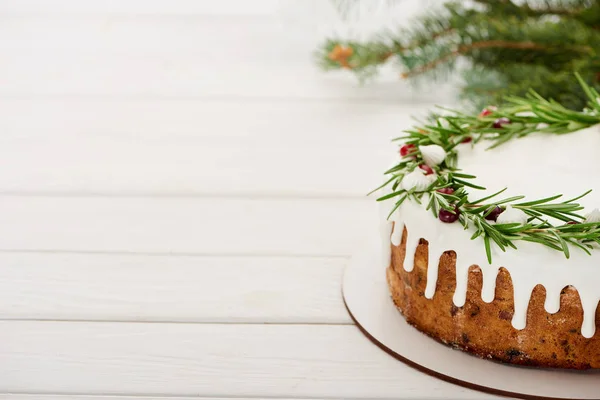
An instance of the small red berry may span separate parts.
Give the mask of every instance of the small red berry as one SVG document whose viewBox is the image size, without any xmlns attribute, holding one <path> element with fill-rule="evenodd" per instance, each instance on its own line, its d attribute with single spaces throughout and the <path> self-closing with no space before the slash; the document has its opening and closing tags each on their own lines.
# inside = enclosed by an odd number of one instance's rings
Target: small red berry
<svg viewBox="0 0 600 400">
<path fill-rule="evenodd" d="M 454 193 L 454 189 L 449 187 L 445 187 L 447 188 L 442 188 L 437 190 L 437 192 L 444 194 L 449 194 L 449 195 Z"/>
<path fill-rule="evenodd" d="M 420 167 L 424 172 L 425 170 L 425 175 L 429 175 L 434 173 L 433 169 L 427 165 L 425 164 L 421 164 L 423 165 L 419 165 L 419 169 Z"/>
<path fill-rule="evenodd" d="M 462 143 L 467 143 L 472 142 L 473 138 L 470 136 L 466 137 L 462 140 Z"/>
<path fill-rule="evenodd" d="M 566 223 L 568 224 L 566 225 L 572 225 L 579 224 L 579 222 L 575 221 L 570 221 Z"/>
<path fill-rule="evenodd" d="M 483 109 L 479 115 L 481 117 L 485 117 L 492 114 L 493 112 L 497 110 L 498 109 L 494 106 L 490 106 L 488 107 Z"/>
<path fill-rule="evenodd" d="M 504 212 L 504 209 L 498 206 L 496 206 L 489 214 L 485 216 L 485 219 L 488 220 L 492 221 L 496 221 L 499 215 L 503 212 Z"/>
<path fill-rule="evenodd" d="M 439 220 L 446 223 L 452 223 L 458 220 L 460 211 L 455 206 L 454 212 L 444 209 L 440 209 L 438 216 Z"/>
<path fill-rule="evenodd" d="M 407 155 L 409 153 L 413 151 L 416 147 L 414 144 L 404 144 L 400 149 L 400 155 L 403 157 Z"/>
<path fill-rule="evenodd" d="M 504 125 L 509 124 L 512 122 L 507 118 L 505 116 L 494 121 L 493 126 L 494 128 L 498 129 L 503 127 Z"/>
</svg>

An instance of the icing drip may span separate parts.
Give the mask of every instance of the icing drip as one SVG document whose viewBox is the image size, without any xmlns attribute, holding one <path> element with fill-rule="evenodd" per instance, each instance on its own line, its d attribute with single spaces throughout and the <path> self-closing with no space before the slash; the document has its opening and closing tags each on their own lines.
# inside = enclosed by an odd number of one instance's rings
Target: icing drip
<svg viewBox="0 0 600 400">
<path fill-rule="evenodd" d="M 482 269 L 483 276 L 482 293 L 482 300 L 487 303 L 491 303 L 495 298 L 495 293 L 497 276 L 500 269 L 489 267 L 484 273 Z"/>
<path fill-rule="evenodd" d="M 553 285 L 549 283 L 545 283 L 546 297 L 544 307 L 548 313 L 553 314 L 559 311 L 560 307 L 560 294 L 563 289 L 557 286 L 558 285 Z"/>
<path fill-rule="evenodd" d="M 392 221 L 389 221 L 387 217 L 391 211 L 391 205 L 383 203 L 380 203 L 379 212 L 379 218 L 380 224 L 379 228 L 382 239 L 381 260 L 382 266 L 385 268 L 389 267 L 391 260 L 391 248 L 389 245 L 390 238 L 393 244 L 394 240 L 392 228 L 393 230 L 393 225 Z M 384 189 L 382 195 L 385 195 L 389 193 L 389 191 Z"/>
<path fill-rule="evenodd" d="M 521 330 L 526 327 L 528 306 L 532 292 L 537 283 L 535 280 L 525 279 L 521 278 L 518 276 L 511 274 L 511 278 L 513 286 L 514 312 L 512 320 L 512 324 L 515 329 Z"/>
<path fill-rule="evenodd" d="M 585 293 L 581 298 L 584 313 L 582 326 L 581 331 L 582 335 L 587 338 L 591 338 L 595 333 L 596 328 L 595 323 L 595 315 L 598 302 L 600 299 L 596 296 L 590 293 Z"/>
<path fill-rule="evenodd" d="M 427 279 L 426 284 L 425 297 L 429 299 L 433 298 L 436 289 L 438 276 L 439 261 L 444 251 L 441 251 L 437 253 L 430 252 L 427 272 Z"/>
<path fill-rule="evenodd" d="M 398 246 L 400 245 L 403 233 L 404 225 L 397 211 L 396 213 L 396 217 L 393 221 L 393 225 L 394 225 L 392 234 L 391 239 L 391 241 L 394 246 Z"/>
<path fill-rule="evenodd" d="M 466 301 L 467 289 L 469 266 L 461 262 L 462 257 L 457 254 L 456 263 L 456 287 L 453 299 L 454 304 L 458 307 L 463 307 Z"/>
<path fill-rule="evenodd" d="M 414 256 L 420 240 L 420 236 L 418 234 L 414 234 L 408 233 L 408 237 L 406 243 L 406 250 L 405 257 L 403 265 L 405 270 L 409 272 L 414 269 Z"/>
</svg>

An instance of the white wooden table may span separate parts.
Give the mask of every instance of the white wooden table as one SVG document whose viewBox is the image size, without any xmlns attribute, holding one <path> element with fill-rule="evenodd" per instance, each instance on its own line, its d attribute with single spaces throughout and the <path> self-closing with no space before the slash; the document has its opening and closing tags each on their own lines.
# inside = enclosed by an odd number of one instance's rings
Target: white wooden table
<svg viewBox="0 0 600 400">
<path fill-rule="evenodd" d="M 315 68 L 310 53 L 338 19 L 329 2 L 319 1 L 79 0 L 6 0 L 0 1 L 0 399 L 70 400 L 152 398 L 347 398 L 464 399 L 491 398 L 423 375 L 386 355 L 359 333 L 343 307 L 339 280 L 350 255 L 358 248 L 364 228 L 378 217 L 373 199 L 364 196 L 379 180 L 395 149 L 388 142 L 435 101 L 449 98 L 447 89 L 437 87 L 426 92 L 411 89 L 391 71 L 362 88 L 348 74 L 325 74 Z M 402 18 L 414 11 L 414 4 L 400 10 Z"/>
</svg>

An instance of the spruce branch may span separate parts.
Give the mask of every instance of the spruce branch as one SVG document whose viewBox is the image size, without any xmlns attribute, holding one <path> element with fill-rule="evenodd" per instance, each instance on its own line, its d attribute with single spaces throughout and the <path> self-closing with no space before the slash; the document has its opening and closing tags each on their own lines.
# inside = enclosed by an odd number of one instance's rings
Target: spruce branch
<svg viewBox="0 0 600 400">
<path fill-rule="evenodd" d="M 557 99 L 568 108 L 581 109 L 585 102 L 585 95 L 571 73 L 577 70 L 591 87 L 600 90 L 600 0 L 534 0 L 524 1 L 478 0 L 476 8 L 460 1 L 447 1 L 442 7 L 416 19 L 412 25 L 392 31 L 387 30 L 366 41 L 349 41 L 342 38 L 328 39 L 317 54 L 320 64 L 327 69 L 348 69 L 362 79 L 374 76 L 381 65 L 393 59 L 400 68 L 400 74 L 412 81 L 420 76 L 439 79 L 457 71 L 468 77 L 463 87 L 462 98 L 475 106 L 501 102 L 507 94 L 525 95 L 530 87 L 545 96 Z M 352 49 L 352 56 L 341 60 L 329 58 L 336 45 Z"/>
</svg>

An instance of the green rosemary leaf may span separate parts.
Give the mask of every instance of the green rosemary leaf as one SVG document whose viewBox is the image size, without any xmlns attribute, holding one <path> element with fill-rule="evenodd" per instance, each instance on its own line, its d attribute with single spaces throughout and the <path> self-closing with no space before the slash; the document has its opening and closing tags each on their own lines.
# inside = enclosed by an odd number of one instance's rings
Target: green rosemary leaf
<svg viewBox="0 0 600 400">
<path fill-rule="evenodd" d="M 592 192 L 592 188 L 584 193 L 576 197 L 565 201 L 565 203 L 571 203 L 577 201 L 586 196 L 590 193 Z"/>
<path fill-rule="evenodd" d="M 444 197 L 444 196 L 439 194 L 436 192 L 435 191 L 436 194 L 431 196 L 433 199 L 434 197 L 441 207 L 447 210 L 453 210 L 454 208 L 454 206 L 449 203 Z"/>
<path fill-rule="evenodd" d="M 459 208 L 460 208 L 464 206 L 468 201 L 468 199 L 465 195 L 465 197 L 463 197 L 454 205 Z"/>
<path fill-rule="evenodd" d="M 393 177 L 378 187 L 367 194 L 367 196 L 369 196 L 379 190 L 383 188 L 393 181 L 393 180 L 397 178 Z"/>
<path fill-rule="evenodd" d="M 521 240 L 542 244 L 555 250 L 562 251 L 562 248 L 559 246 L 542 238 L 538 238 L 537 236 L 532 235 L 522 236 Z"/>
<path fill-rule="evenodd" d="M 554 230 L 550 230 L 549 232 L 555 236 L 559 242 L 562 249 L 567 259 L 571 258 L 570 257 L 569 247 L 566 241 Z"/>
<path fill-rule="evenodd" d="M 493 203 L 496 205 L 500 205 L 523 199 L 526 196 L 520 195 L 518 196 L 516 196 L 510 197 Z"/>
<path fill-rule="evenodd" d="M 501 237 L 494 235 L 490 234 L 489 236 L 504 253 L 506 250 L 506 246 L 504 243 L 504 239 Z"/>
<path fill-rule="evenodd" d="M 413 192 L 409 192 L 408 195 L 414 199 L 418 204 L 422 204 L 421 199 L 421 197 L 417 195 Z"/>
<path fill-rule="evenodd" d="M 493 211 L 494 211 L 495 207 L 493 206 L 484 205 L 482 206 L 472 210 L 473 213 L 479 213 L 483 212 L 482 216 L 485 218 L 486 217 Z"/>
<path fill-rule="evenodd" d="M 477 177 L 473 175 L 472 175 L 455 172 L 454 173 L 453 171 L 452 176 L 460 178 L 470 179 L 474 179 Z"/>
<path fill-rule="evenodd" d="M 543 214 L 556 219 L 566 222 L 569 222 L 573 219 L 563 213 L 551 211 L 552 210 L 542 210 Z"/>
<path fill-rule="evenodd" d="M 490 150 L 496 148 L 512 139 L 514 135 L 514 133 L 506 132 L 508 133 L 504 133 L 497 137 L 497 138 L 494 144 L 493 144 L 486 149 Z"/>
<path fill-rule="evenodd" d="M 509 241 L 508 240 L 507 245 L 510 247 L 516 250 L 517 248 L 515 244 L 513 242 Z M 515 240 L 517 239 L 516 237 Z"/>
<path fill-rule="evenodd" d="M 473 234 L 470 239 L 473 240 L 477 238 L 482 235 L 483 235 L 484 232 L 481 230 L 476 230 Z"/>
<path fill-rule="evenodd" d="M 587 253 L 588 255 L 592 255 L 591 254 L 590 250 L 586 246 L 579 243 L 575 240 L 570 240 L 567 242 L 572 245 L 581 249 Z"/>
<path fill-rule="evenodd" d="M 384 175 L 388 175 L 398 171 L 403 170 L 406 166 L 405 164 L 401 163 L 391 168 L 384 172 Z"/>
<path fill-rule="evenodd" d="M 593 93 L 589 86 L 582 78 L 576 71 L 575 75 L 581 86 L 584 91 L 589 99 L 592 106 L 596 106 L 594 108 L 600 110 L 600 108 L 598 108 L 598 102 L 597 98 L 598 98 L 597 94 Z"/>
<path fill-rule="evenodd" d="M 485 235 L 484 234 L 483 238 L 485 246 L 486 256 L 487 254 L 487 259 L 489 264 L 492 264 L 492 256 L 491 252 L 490 241 L 489 236 Z"/>
<path fill-rule="evenodd" d="M 479 204 L 484 202 L 495 197 L 500 194 L 507 190 L 507 188 L 505 188 L 493 194 L 486 197 L 484 197 L 480 199 L 478 199 L 472 202 L 474 204 Z"/>
<path fill-rule="evenodd" d="M 406 194 L 400 198 L 390 212 L 387 217 L 388 220 L 393 214 L 402 204 L 406 199 L 409 196 Z"/>
<path fill-rule="evenodd" d="M 456 169 L 457 167 L 457 154 L 452 152 L 448 154 L 445 161 L 446 166 L 450 169 Z"/>
<path fill-rule="evenodd" d="M 480 190 L 485 190 L 485 187 L 484 187 L 477 185 L 471 183 L 460 179 L 456 179 L 456 177 L 454 180 L 455 182 L 463 185 L 464 186 L 472 187 L 472 188 Z"/>
<path fill-rule="evenodd" d="M 600 222 L 592 222 L 588 223 L 568 224 L 567 224 L 556 227 L 557 230 L 568 232 L 571 231 L 587 231 L 591 230 L 600 229 Z"/>
<path fill-rule="evenodd" d="M 514 203 L 513 207 L 518 208 L 528 207 L 532 206 L 549 202 L 559 198 L 562 197 L 562 194 L 557 194 L 559 195 L 552 196 L 537 200 L 515 204 Z"/>
<path fill-rule="evenodd" d="M 380 202 L 400 195 L 407 192 L 403 189 L 402 190 L 394 192 L 378 198 L 376 201 Z"/>
<path fill-rule="evenodd" d="M 432 210 L 435 217 L 437 217 L 438 216 L 437 211 L 439 209 L 439 205 L 438 205 L 436 200 L 436 196 L 433 195 L 429 197 L 429 201 L 426 207 L 426 210 Z"/>
</svg>

